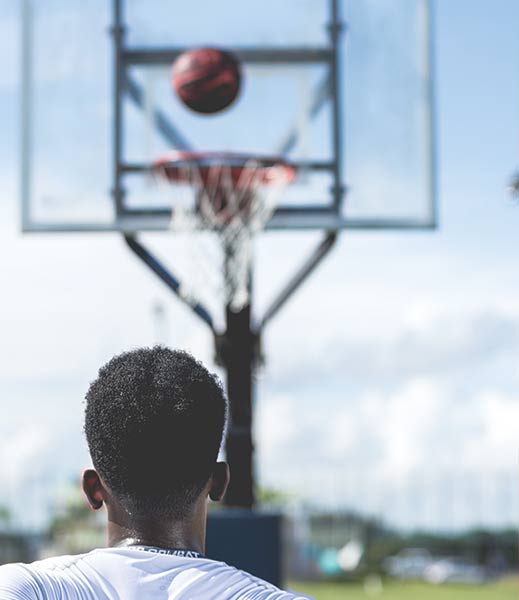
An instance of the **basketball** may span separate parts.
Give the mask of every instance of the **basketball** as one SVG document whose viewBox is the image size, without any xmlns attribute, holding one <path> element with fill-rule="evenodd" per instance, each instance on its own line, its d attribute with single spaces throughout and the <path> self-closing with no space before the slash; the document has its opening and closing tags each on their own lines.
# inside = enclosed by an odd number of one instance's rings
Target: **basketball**
<svg viewBox="0 0 519 600">
<path fill-rule="evenodd" d="M 217 49 L 209 48 L 203 48 L 186 52 L 179 56 L 173 66 L 172 83 L 178 96 L 186 106 L 197 113 L 208 114 L 217 113 L 229 107 L 236 99 L 240 91 L 241 79 L 241 73 L 239 63 L 231 53 Z"/>
</svg>

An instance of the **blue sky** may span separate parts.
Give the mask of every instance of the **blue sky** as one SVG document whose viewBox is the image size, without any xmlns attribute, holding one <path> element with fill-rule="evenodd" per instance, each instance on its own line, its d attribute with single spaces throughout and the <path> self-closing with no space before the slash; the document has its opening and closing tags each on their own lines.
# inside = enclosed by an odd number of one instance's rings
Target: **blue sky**
<svg viewBox="0 0 519 600">
<path fill-rule="evenodd" d="M 519 166 L 519 7 L 514 0 L 440 0 L 436 1 L 438 134 L 440 229 L 433 233 L 345 233 L 331 257 L 269 327 L 264 340 L 268 363 L 259 376 L 257 407 L 258 468 L 261 481 L 326 504 L 359 506 L 405 526 L 458 527 L 475 523 L 498 524 L 516 523 L 519 428 L 519 318 L 516 250 L 519 208 L 511 205 L 504 189 L 512 172 Z M 187 348 L 211 364 L 211 340 L 205 329 L 131 256 L 117 236 L 21 236 L 18 223 L 18 126 L 17 33 L 11 0 L 0 0 L 1 26 L 0 59 L 5 77 L 0 83 L 0 118 L 4 134 L 0 140 L 0 215 L 0 271 L 3 293 L 0 305 L 0 406 L 5 416 L 0 425 L 0 455 L 6 482 L 1 500 L 20 506 L 25 523 L 40 521 L 55 492 L 89 463 L 81 435 L 82 398 L 99 365 L 117 351 L 158 341 Z M 262 308 L 317 237 L 312 235 L 267 235 L 258 246 L 257 305 Z M 151 308 L 158 303 L 165 307 L 166 321 L 159 337 Z M 166 257 L 181 248 L 162 238 L 152 243 Z"/>
</svg>

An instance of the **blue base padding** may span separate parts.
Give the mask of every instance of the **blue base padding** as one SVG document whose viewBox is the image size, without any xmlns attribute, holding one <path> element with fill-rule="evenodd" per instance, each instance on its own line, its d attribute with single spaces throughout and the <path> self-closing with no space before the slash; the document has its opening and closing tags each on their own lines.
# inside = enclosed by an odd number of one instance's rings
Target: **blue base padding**
<svg viewBox="0 0 519 600">
<path fill-rule="evenodd" d="M 282 565 L 281 534 L 282 516 L 277 514 L 263 514 L 245 510 L 233 509 L 225 509 L 210 514 L 208 522 L 206 555 L 211 558 L 222 561 L 248 572 L 277 586 L 282 584 Z"/>
</svg>

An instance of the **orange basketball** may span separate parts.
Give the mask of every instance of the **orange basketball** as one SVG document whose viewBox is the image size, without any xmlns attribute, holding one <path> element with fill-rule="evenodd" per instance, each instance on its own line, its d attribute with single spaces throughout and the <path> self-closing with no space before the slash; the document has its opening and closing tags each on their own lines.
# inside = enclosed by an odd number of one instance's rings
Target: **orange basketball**
<svg viewBox="0 0 519 600">
<path fill-rule="evenodd" d="M 183 53 L 178 57 L 173 66 L 172 82 L 177 95 L 187 107 L 196 112 L 204 114 L 211 114 L 219 112 L 229 107 L 236 99 L 240 91 L 241 79 L 241 73 L 239 63 L 231 53 L 217 49 L 209 48 L 203 48 Z"/>
</svg>

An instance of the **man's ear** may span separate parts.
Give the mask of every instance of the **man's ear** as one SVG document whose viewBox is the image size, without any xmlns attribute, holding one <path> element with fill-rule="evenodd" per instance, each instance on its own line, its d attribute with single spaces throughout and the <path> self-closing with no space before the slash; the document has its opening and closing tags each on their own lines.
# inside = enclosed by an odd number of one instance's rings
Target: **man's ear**
<svg viewBox="0 0 519 600">
<path fill-rule="evenodd" d="M 224 462 L 218 462 L 215 466 L 211 480 L 211 486 L 209 492 L 209 497 L 214 501 L 221 501 L 225 494 L 230 480 L 230 470 L 228 464 Z"/>
<path fill-rule="evenodd" d="M 98 474 L 94 469 L 87 469 L 83 472 L 82 477 L 81 486 L 89 506 L 94 510 L 97 510 L 101 508 L 105 499 L 106 492 Z"/>
</svg>

